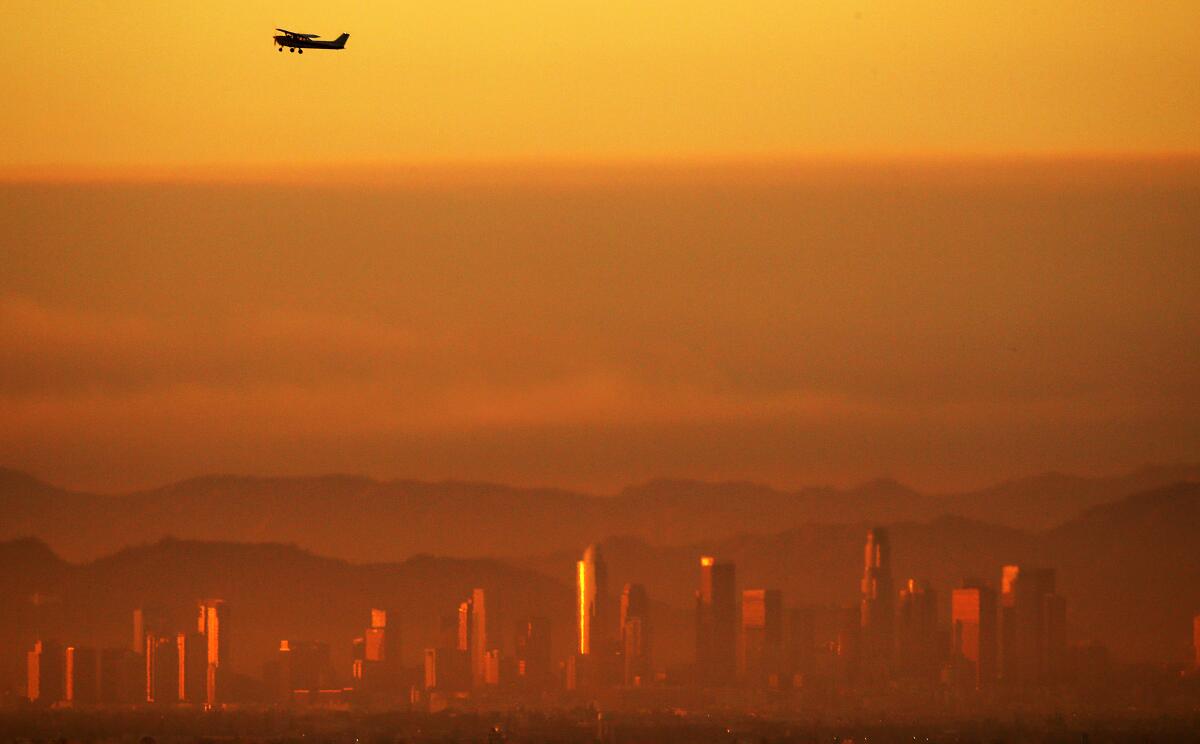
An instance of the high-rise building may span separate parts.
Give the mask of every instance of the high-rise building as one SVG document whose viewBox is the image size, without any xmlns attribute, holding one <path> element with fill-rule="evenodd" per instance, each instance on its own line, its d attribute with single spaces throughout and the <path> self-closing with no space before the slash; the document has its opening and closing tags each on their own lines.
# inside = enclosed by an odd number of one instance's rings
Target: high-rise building
<svg viewBox="0 0 1200 744">
<path fill-rule="evenodd" d="M 205 704 L 211 706 L 228 701 L 229 651 L 228 624 L 228 606 L 221 599 L 211 599 L 201 602 L 199 608 L 198 631 L 205 636 L 207 648 L 206 687 Z"/>
<path fill-rule="evenodd" d="M 142 654 L 134 652 L 125 645 L 118 648 L 104 648 L 100 654 L 100 701 L 106 704 L 131 704 L 145 701 L 145 672 Z"/>
<path fill-rule="evenodd" d="M 1055 573 L 1053 569 L 1038 569 L 1009 564 L 1002 569 L 1000 608 L 1000 667 L 1002 679 L 1008 684 L 1018 686 L 1040 685 L 1050 682 L 1060 671 L 1060 665 L 1065 649 L 1065 600 L 1055 593 Z"/>
<path fill-rule="evenodd" d="M 401 654 L 399 644 L 399 627 L 387 627 L 387 613 L 384 609 L 373 608 L 370 613 L 369 626 L 364 631 L 362 636 L 354 640 L 354 651 L 352 677 L 361 689 L 380 691 L 394 687 L 397 682 L 399 660 Z"/>
<path fill-rule="evenodd" d="M 276 656 L 274 697 L 281 702 L 290 701 L 296 692 L 311 693 L 333 686 L 333 670 L 328 643 L 297 640 L 282 640 Z"/>
<path fill-rule="evenodd" d="M 792 684 L 803 684 L 804 680 L 811 676 L 815 670 L 816 634 L 816 613 L 813 607 L 801 607 L 790 611 L 787 633 L 787 670 Z"/>
<path fill-rule="evenodd" d="M 861 585 L 861 651 L 860 658 L 863 674 L 876 681 L 887 676 L 891 667 L 894 644 L 894 593 L 892 580 L 890 542 L 887 530 L 881 527 L 875 527 L 868 532 L 865 548 L 864 570 Z"/>
<path fill-rule="evenodd" d="M 98 655 L 95 648 L 84 648 L 70 646 L 65 649 L 65 700 L 75 705 L 85 705 L 99 703 L 100 672 Z"/>
<path fill-rule="evenodd" d="M 191 703 L 204 703 L 207 695 L 207 639 L 199 632 L 181 633 L 176 634 L 177 654 L 179 662 L 178 682 L 179 686 L 179 699 Z"/>
<path fill-rule="evenodd" d="M 700 587 L 696 593 L 696 615 L 697 671 L 702 684 L 719 686 L 732 684 L 736 678 L 737 656 L 737 602 L 734 564 L 726 562 L 718 563 L 712 556 L 702 556 L 700 560 Z"/>
<path fill-rule="evenodd" d="M 177 636 L 161 636 L 154 633 L 147 633 L 145 654 L 146 674 L 146 691 L 145 700 L 152 703 L 171 704 L 179 702 L 179 684 L 180 666 Z"/>
<path fill-rule="evenodd" d="M 472 686 L 481 687 L 487 683 L 487 654 L 489 650 L 488 645 L 486 617 L 485 593 L 483 588 L 475 588 L 472 593 L 470 604 L 470 662 Z"/>
<path fill-rule="evenodd" d="M 607 616 L 605 605 L 607 601 L 607 570 L 599 546 L 593 544 L 586 549 L 581 560 L 577 561 L 577 653 L 584 656 L 607 651 L 611 640 L 604 627 Z"/>
<path fill-rule="evenodd" d="M 778 590 L 752 589 L 743 591 L 741 610 L 742 617 L 739 662 L 739 675 L 745 684 L 752 687 L 780 687 L 782 680 L 784 653 L 784 638 L 782 593 Z"/>
<path fill-rule="evenodd" d="M 145 638 L 147 634 L 166 635 L 167 629 L 162 609 L 150 607 L 139 607 L 132 610 L 132 650 L 139 655 L 145 653 Z"/>
<path fill-rule="evenodd" d="M 896 669 L 899 675 L 909 679 L 930 682 L 936 681 L 941 671 L 944 644 L 941 639 L 938 617 L 938 597 L 936 591 L 929 586 L 928 582 L 910 578 L 899 593 L 896 621 Z"/>
<path fill-rule="evenodd" d="M 518 622 L 516 636 L 516 675 L 525 689 L 538 690 L 548 688 L 552 674 L 550 621 L 543 617 L 530 617 Z"/>
<path fill-rule="evenodd" d="M 32 702 L 52 704 L 65 698 L 65 655 L 63 647 L 56 642 L 38 640 L 27 654 L 27 698 Z"/>
<path fill-rule="evenodd" d="M 975 690 L 983 689 L 995 682 L 998 673 L 997 664 L 998 643 L 997 630 L 997 603 L 995 591 L 980 582 L 967 580 L 960 588 L 953 589 L 951 607 L 952 631 L 952 661 L 956 675 L 961 684 Z"/>
<path fill-rule="evenodd" d="M 647 683 L 651 672 L 652 629 L 648 596 L 643 585 L 634 583 L 627 583 L 623 589 L 620 602 L 620 635 L 619 646 L 622 664 L 622 681 L 625 686 L 639 686 Z"/>
</svg>

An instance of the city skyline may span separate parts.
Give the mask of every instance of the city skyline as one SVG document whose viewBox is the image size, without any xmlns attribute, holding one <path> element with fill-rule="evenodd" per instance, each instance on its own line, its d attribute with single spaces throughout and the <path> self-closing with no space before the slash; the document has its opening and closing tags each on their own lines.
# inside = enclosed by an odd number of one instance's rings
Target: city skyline
<svg viewBox="0 0 1200 744">
<path fill-rule="evenodd" d="M 912 696 L 931 704 L 940 695 L 987 705 L 1027 704 L 1037 699 L 1058 705 L 1092 683 L 1084 674 L 1114 673 L 1103 643 L 1068 639 L 1065 599 L 1056 593 L 1054 568 L 1004 564 L 992 583 L 964 577 L 947 609 L 937 602 L 937 588 L 918 578 L 905 579 L 886 618 L 880 592 L 891 575 L 890 538 L 885 527 L 867 529 L 861 606 L 815 607 L 803 599 L 786 603 L 779 589 L 748 589 L 736 594 L 735 564 L 702 555 L 696 591 L 695 654 L 689 667 L 652 667 L 648 650 L 654 644 L 644 587 L 628 583 L 621 593 L 620 618 L 577 600 L 575 625 L 592 633 L 588 644 L 582 630 L 564 658 L 551 656 L 549 620 L 529 618 L 517 623 L 516 644 L 508 651 L 490 647 L 483 588 L 475 588 L 463 603 L 442 647 L 424 649 L 420 666 L 410 670 L 402 664 L 399 638 L 388 631 L 388 610 L 371 608 L 366 636 L 354 639 L 355 657 L 347 675 L 334 671 L 328 640 L 283 639 L 255 685 L 231 665 L 229 604 L 223 599 L 199 600 L 196 629 L 175 631 L 166 611 L 137 607 L 130 612 L 135 647 L 82 647 L 39 636 L 26 655 L 25 699 L 44 705 L 190 704 L 212 709 L 234 704 L 383 704 L 430 710 L 503 694 L 543 705 L 613 689 L 675 691 L 674 695 L 723 687 L 797 696 L 790 703 L 807 709 L 835 689 L 839 696 Z M 598 548 L 589 545 L 576 573 L 584 577 L 583 563 L 599 565 Z M 819 614 L 834 622 L 819 635 L 813 622 Z M 597 642 L 621 636 L 622 643 Z M 1200 613 L 1192 621 L 1200 632 Z"/>
</svg>

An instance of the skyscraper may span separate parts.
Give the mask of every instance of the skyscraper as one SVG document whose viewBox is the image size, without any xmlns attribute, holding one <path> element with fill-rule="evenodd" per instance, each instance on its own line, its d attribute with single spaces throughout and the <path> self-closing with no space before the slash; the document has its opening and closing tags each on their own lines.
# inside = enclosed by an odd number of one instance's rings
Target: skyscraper
<svg viewBox="0 0 1200 744">
<path fill-rule="evenodd" d="M 540 690 L 548 686 L 551 676 L 551 648 L 550 621 L 543 617 L 529 617 L 518 623 L 516 637 L 516 674 L 522 685 L 528 690 Z"/>
<path fill-rule="evenodd" d="M 200 632 L 182 633 L 176 634 L 177 652 L 179 663 L 179 699 L 191 703 L 203 703 L 207 696 L 207 640 Z"/>
<path fill-rule="evenodd" d="M 620 602 L 620 636 L 619 645 L 622 658 L 622 681 L 625 686 L 641 685 L 647 683 L 650 672 L 652 636 L 648 596 L 643 584 L 627 583 L 623 589 Z"/>
<path fill-rule="evenodd" d="M 485 593 L 483 588 L 475 588 L 472 593 L 470 611 L 470 656 L 472 684 L 476 687 L 481 687 L 487 684 L 487 660 L 488 646 L 486 616 Z"/>
<path fill-rule="evenodd" d="M 586 549 L 581 560 L 577 561 L 577 620 L 578 634 L 577 653 L 583 656 L 604 652 L 609 644 L 610 638 L 604 631 L 604 624 L 607 614 L 605 605 L 607 601 L 607 575 L 606 566 L 599 547 L 593 544 Z"/>
<path fill-rule="evenodd" d="M 103 704 L 131 704 L 145 701 L 145 671 L 142 653 L 134 653 L 127 645 L 115 648 L 104 648 L 100 654 L 100 697 Z"/>
<path fill-rule="evenodd" d="M 1003 566 L 1000 603 L 1000 662 L 1001 676 L 1007 684 L 1023 686 L 1044 684 L 1052 680 L 1059 671 L 1059 665 L 1065 649 L 1065 600 L 1055 593 L 1055 573 L 1053 569 L 1037 569 L 1014 565 Z"/>
<path fill-rule="evenodd" d="M 152 703 L 172 704 L 180 701 L 180 673 L 177 636 L 161 636 L 155 633 L 147 633 L 145 654 L 146 674 L 146 689 L 145 700 Z"/>
<path fill-rule="evenodd" d="M 780 687 L 783 668 L 783 610 L 782 595 L 779 590 L 753 589 L 742 592 L 742 615 L 739 663 L 739 675 L 749 687 Z"/>
<path fill-rule="evenodd" d="M 201 602 L 199 608 L 198 631 L 205 636 L 207 648 L 207 667 L 205 704 L 211 706 L 227 701 L 228 696 L 229 654 L 228 623 L 228 607 L 221 599 L 211 599 Z"/>
<path fill-rule="evenodd" d="M 82 648 L 70 645 L 65 652 L 65 699 L 75 705 L 85 705 L 99 702 L 99 692 L 100 674 L 98 654 L 94 648 Z"/>
<path fill-rule="evenodd" d="M 737 601 L 734 563 L 717 563 L 712 556 L 702 556 L 700 560 L 700 587 L 696 593 L 696 616 L 697 670 L 700 683 L 711 685 L 729 685 L 735 681 L 737 661 Z"/>
<path fill-rule="evenodd" d="M 940 672 L 944 645 L 941 641 L 938 623 L 938 595 L 927 582 L 910 578 L 900 591 L 896 620 L 896 669 L 900 675 L 910 679 L 931 682 L 936 680 Z"/>
<path fill-rule="evenodd" d="M 52 704 L 65 698 L 65 655 L 63 647 L 56 642 L 38 640 L 27 654 L 27 698 L 32 702 L 40 702 Z"/>
<path fill-rule="evenodd" d="M 894 645 L 894 598 L 891 568 L 890 542 L 887 529 L 879 527 L 869 530 L 865 546 L 864 574 L 861 584 L 862 599 L 861 604 L 861 661 L 863 673 L 872 679 L 877 680 L 887 676 L 891 666 Z"/>
<path fill-rule="evenodd" d="M 952 660 L 956 675 L 961 682 L 972 689 L 983 689 L 995 682 L 997 675 L 997 603 L 995 591 L 980 582 L 967 580 L 961 587 L 953 590 L 951 608 L 952 630 Z"/>
</svg>

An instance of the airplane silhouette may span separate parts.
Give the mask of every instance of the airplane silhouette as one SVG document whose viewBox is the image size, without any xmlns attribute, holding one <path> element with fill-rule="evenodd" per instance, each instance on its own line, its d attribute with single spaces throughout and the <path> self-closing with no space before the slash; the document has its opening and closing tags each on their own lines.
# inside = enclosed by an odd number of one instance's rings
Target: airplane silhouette
<svg viewBox="0 0 1200 744">
<path fill-rule="evenodd" d="M 298 52 L 302 54 L 305 48 L 314 49 L 326 49 L 339 50 L 344 49 L 349 33 L 343 33 L 333 41 L 314 41 L 320 35 L 298 33 L 279 28 L 280 35 L 274 36 L 274 40 L 280 52 L 287 46 L 290 52 Z"/>
</svg>

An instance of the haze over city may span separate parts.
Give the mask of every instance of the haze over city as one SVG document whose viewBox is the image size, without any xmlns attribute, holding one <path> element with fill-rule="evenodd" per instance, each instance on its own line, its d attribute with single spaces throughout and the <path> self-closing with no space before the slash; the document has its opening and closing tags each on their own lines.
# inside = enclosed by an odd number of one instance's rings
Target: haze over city
<svg viewBox="0 0 1200 744">
<path fill-rule="evenodd" d="M 351 739 L 426 741 L 1078 741 L 1184 740 L 1200 707 L 1200 258 L 1200 9 L 1190 2 L 860 2 L 358 3 L 38 3 L 10 2 L 0 139 L 0 738 L 141 741 Z"/>
</svg>

